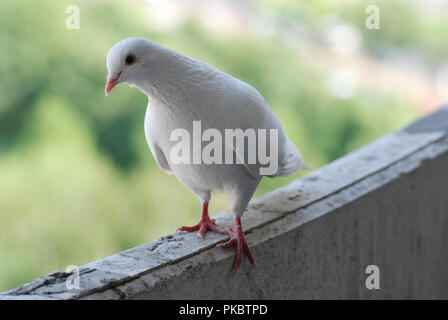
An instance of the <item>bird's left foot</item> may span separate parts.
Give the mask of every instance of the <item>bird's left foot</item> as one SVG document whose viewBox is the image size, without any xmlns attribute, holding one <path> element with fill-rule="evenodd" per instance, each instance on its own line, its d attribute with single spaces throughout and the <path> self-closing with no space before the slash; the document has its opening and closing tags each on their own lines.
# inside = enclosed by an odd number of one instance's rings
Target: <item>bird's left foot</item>
<svg viewBox="0 0 448 320">
<path fill-rule="evenodd" d="M 235 229 L 233 230 L 229 227 L 228 232 L 230 235 L 230 240 L 222 244 L 217 245 L 222 248 L 226 248 L 235 245 L 236 247 L 236 253 L 234 262 L 233 267 L 233 273 L 234 275 L 239 268 L 241 263 L 243 250 L 250 262 L 254 267 L 256 266 L 254 258 L 242 232 L 241 220 L 238 216 L 235 220 Z"/>
<path fill-rule="evenodd" d="M 204 202 L 202 211 L 202 215 L 200 220 L 196 225 L 192 226 L 184 226 L 180 227 L 175 231 L 185 231 L 189 232 L 198 231 L 198 235 L 202 238 L 204 238 L 206 233 L 209 229 L 215 232 L 220 233 L 225 233 L 227 232 L 219 228 L 215 225 L 215 219 L 211 219 L 208 214 L 208 202 Z"/>
</svg>

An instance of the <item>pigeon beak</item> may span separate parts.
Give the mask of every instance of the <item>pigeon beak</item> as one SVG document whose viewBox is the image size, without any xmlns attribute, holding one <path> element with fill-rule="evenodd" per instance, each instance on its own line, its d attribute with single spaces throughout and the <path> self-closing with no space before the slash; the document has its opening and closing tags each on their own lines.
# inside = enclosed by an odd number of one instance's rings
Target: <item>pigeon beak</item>
<svg viewBox="0 0 448 320">
<path fill-rule="evenodd" d="M 106 96 L 108 96 L 110 92 L 118 83 L 119 78 L 122 72 L 119 72 L 117 76 L 115 77 L 110 77 L 108 74 L 106 86 L 105 88 L 105 92 Z"/>
</svg>

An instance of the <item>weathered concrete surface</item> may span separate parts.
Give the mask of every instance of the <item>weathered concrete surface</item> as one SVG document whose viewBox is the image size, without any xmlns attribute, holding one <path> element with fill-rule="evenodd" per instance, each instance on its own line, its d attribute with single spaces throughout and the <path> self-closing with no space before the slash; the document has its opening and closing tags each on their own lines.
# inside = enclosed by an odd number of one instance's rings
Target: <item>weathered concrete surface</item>
<svg viewBox="0 0 448 320">
<path fill-rule="evenodd" d="M 247 240 L 257 260 L 255 271 L 244 259 L 241 269 L 234 277 L 230 273 L 234 251 L 215 248 L 216 244 L 225 241 L 226 236 L 210 233 L 203 241 L 194 234 L 177 233 L 83 266 L 80 270 L 80 290 L 67 290 L 65 282 L 70 273 L 57 272 L 0 295 L 0 299 L 23 298 L 82 299 L 176 299 L 189 298 L 217 299 L 338 298 L 384 299 L 395 298 L 448 298 L 448 109 L 441 109 L 438 113 L 422 120 L 401 131 L 390 134 L 286 186 L 253 201 L 244 216 L 243 225 L 247 231 Z M 380 290 L 367 290 L 365 286 L 365 267 L 376 264 L 380 270 Z M 230 227 L 232 219 L 228 212 L 216 216 L 218 225 Z"/>
</svg>

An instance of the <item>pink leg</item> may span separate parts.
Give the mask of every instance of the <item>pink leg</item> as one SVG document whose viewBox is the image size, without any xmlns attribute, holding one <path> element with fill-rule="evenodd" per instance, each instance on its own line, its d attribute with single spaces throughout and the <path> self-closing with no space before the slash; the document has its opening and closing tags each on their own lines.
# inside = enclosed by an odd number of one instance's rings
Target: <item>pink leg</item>
<svg viewBox="0 0 448 320">
<path fill-rule="evenodd" d="M 200 221 L 196 225 L 188 227 L 187 226 L 183 226 L 178 228 L 177 231 L 185 231 L 190 232 L 199 230 L 198 235 L 202 238 L 204 238 L 205 234 L 207 231 L 209 229 L 215 232 L 220 233 L 227 233 L 215 226 L 215 219 L 210 219 L 208 212 L 208 202 L 204 202 L 202 208 L 202 215 Z"/>
<path fill-rule="evenodd" d="M 243 249 L 250 262 L 254 267 L 256 266 L 255 261 L 252 254 L 250 249 L 244 237 L 242 230 L 241 221 L 240 217 L 235 217 L 235 231 L 229 228 L 228 231 L 230 235 L 230 240 L 218 246 L 224 248 L 229 247 L 235 244 L 236 246 L 236 253 L 234 262 L 233 267 L 233 274 L 239 269 L 241 262 Z"/>
</svg>

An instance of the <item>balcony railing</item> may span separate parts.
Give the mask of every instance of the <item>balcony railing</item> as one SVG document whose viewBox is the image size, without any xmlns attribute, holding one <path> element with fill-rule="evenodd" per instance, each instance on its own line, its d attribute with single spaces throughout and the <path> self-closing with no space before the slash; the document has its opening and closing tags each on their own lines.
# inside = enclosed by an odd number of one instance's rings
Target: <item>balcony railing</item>
<svg viewBox="0 0 448 320">
<path fill-rule="evenodd" d="M 394 132 L 331 163 L 290 184 L 252 201 L 243 219 L 246 238 L 257 260 L 256 270 L 245 260 L 236 275 L 231 275 L 234 251 L 214 247 L 225 240 L 226 236 L 209 232 L 203 241 L 195 234 L 175 233 L 83 266 L 71 272 L 58 271 L 12 290 L 0 294 L 0 299 L 180 299 L 251 299 L 352 298 L 357 299 L 448 298 L 448 107 L 442 109 L 400 131 Z M 229 212 L 215 216 L 220 226 L 231 226 L 233 221 Z"/>
</svg>

